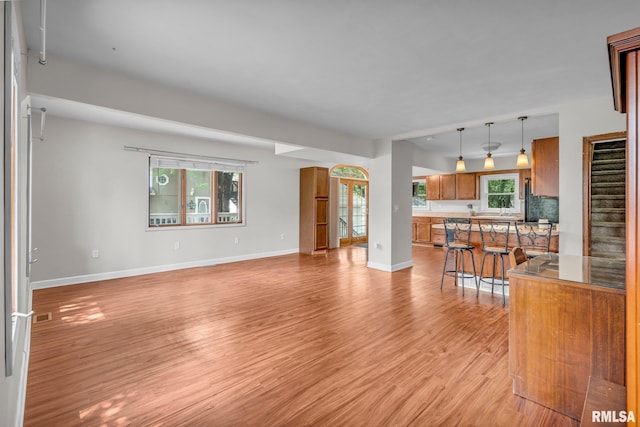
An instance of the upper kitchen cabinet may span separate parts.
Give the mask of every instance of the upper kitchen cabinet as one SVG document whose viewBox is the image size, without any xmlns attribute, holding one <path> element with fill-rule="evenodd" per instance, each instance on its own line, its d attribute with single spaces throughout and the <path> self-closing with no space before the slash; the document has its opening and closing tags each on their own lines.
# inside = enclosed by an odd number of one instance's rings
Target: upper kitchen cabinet
<svg viewBox="0 0 640 427">
<path fill-rule="evenodd" d="M 559 137 L 553 137 L 551 138 L 537 139 L 532 141 L 532 148 L 531 187 L 533 195 L 538 196 L 559 197 Z"/>
<path fill-rule="evenodd" d="M 473 200 L 478 198 L 477 177 L 476 173 L 460 173 L 456 174 L 432 175 L 426 177 L 427 197 L 428 200 Z"/>
<path fill-rule="evenodd" d="M 477 177 L 476 173 L 462 173 L 455 175 L 455 198 L 458 200 L 474 200 L 478 198 Z"/>
<path fill-rule="evenodd" d="M 432 175 L 430 176 L 426 176 L 426 181 L 427 197 L 426 195 L 427 200 L 441 200 L 440 185 L 440 175 Z"/>
<path fill-rule="evenodd" d="M 446 175 L 440 175 L 440 200 L 456 200 L 456 175 L 450 174 Z"/>
</svg>

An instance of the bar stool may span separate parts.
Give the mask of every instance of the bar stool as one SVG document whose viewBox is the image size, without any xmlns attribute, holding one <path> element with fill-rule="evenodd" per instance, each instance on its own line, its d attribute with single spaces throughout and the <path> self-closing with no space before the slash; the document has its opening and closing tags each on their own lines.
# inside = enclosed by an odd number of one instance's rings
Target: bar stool
<svg viewBox="0 0 640 427">
<path fill-rule="evenodd" d="M 496 262 L 498 258 L 501 265 L 501 280 L 503 300 L 503 305 L 506 304 L 505 288 L 508 284 L 505 279 L 504 256 L 509 257 L 509 248 L 508 250 L 510 221 L 500 221 L 478 220 L 482 244 L 483 255 L 481 265 L 480 281 L 491 283 L 491 293 L 493 294 L 496 276 Z M 492 270 L 491 281 L 485 280 L 482 276 L 484 269 L 484 265 L 487 255 L 492 256 Z"/>
<path fill-rule="evenodd" d="M 515 224 L 518 241 L 518 246 L 522 247 L 526 252 L 529 259 L 540 255 L 550 253 L 550 248 L 552 227 L 551 223 L 540 224 L 537 222 L 524 222 Z"/>
<path fill-rule="evenodd" d="M 479 292 L 479 283 L 477 277 L 473 251 L 475 247 L 470 244 L 471 232 L 471 220 L 468 218 L 444 218 L 444 223 L 446 238 L 445 246 L 447 250 L 445 256 L 441 281 L 441 290 L 445 274 L 452 273 L 456 287 L 458 279 L 462 279 L 462 293 L 464 297 L 464 279 L 473 277 L 476 283 L 477 295 Z M 465 252 L 470 253 L 473 269 L 473 274 L 465 273 Z M 454 258 L 455 266 L 454 270 L 446 270 L 449 253 L 454 252 Z"/>
</svg>

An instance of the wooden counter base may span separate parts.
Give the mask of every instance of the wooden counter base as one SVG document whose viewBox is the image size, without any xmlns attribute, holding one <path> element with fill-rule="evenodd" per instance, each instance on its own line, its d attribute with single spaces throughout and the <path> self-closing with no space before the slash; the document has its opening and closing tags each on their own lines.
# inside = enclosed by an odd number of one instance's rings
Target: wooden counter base
<svg viewBox="0 0 640 427">
<path fill-rule="evenodd" d="M 581 416 L 586 396 L 590 375 L 624 386 L 625 360 L 624 346 L 625 296 L 624 291 L 620 290 L 516 273 L 512 271 L 510 277 L 509 365 L 514 393 L 579 420 Z"/>
</svg>

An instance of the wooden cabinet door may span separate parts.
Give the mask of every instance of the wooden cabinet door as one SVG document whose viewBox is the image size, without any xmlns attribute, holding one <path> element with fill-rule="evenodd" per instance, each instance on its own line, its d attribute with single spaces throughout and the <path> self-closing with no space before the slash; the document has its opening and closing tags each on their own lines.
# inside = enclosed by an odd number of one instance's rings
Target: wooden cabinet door
<svg viewBox="0 0 640 427">
<path fill-rule="evenodd" d="M 427 197 L 426 195 L 427 200 L 437 200 L 441 199 L 440 188 L 440 175 L 432 175 L 426 177 Z"/>
<path fill-rule="evenodd" d="M 456 200 L 474 200 L 478 198 L 477 185 L 477 177 L 475 173 L 463 173 L 455 175 L 456 183 Z"/>
<path fill-rule="evenodd" d="M 431 224 L 432 220 L 431 217 L 412 217 L 412 241 L 419 243 L 431 243 Z"/>
<path fill-rule="evenodd" d="M 430 221 L 428 222 L 418 222 L 417 224 L 416 237 L 416 241 L 422 243 L 431 243 L 431 225 Z"/>
<path fill-rule="evenodd" d="M 532 194 L 538 196 L 559 197 L 559 137 L 553 137 L 551 138 L 538 139 L 532 141 L 532 165 L 531 169 L 532 181 Z"/>
<path fill-rule="evenodd" d="M 440 198 L 443 200 L 456 200 L 456 175 L 452 174 L 446 175 L 440 175 Z"/>
<path fill-rule="evenodd" d="M 328 249 L 328 199 L 320 198 L 315 199 L 316 206 L 315 213 L 316 218 L 315 223 L 315 250 Z"/>
<path fill-rule="evenodd" d="M 316 188 L 315 197 L 328 197 L 329 189 L 329 172 L 327 168 L 316 167 L 315 180 Z"/>
</svg>

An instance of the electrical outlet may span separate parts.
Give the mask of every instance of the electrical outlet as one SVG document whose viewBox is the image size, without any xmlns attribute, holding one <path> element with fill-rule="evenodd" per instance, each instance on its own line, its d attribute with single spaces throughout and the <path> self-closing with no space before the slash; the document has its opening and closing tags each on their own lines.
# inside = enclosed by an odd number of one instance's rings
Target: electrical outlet
<svg viewBox="0 0 640 427">
<path fill-rule="evenodd" d="M 239 237 L 235 237 L 234 242 L 236 244 L 240 243 L 239 242 Z"/>
<path fill-rule="evenodd" d="M 99 250 L 97 249 L 93 249 L 91 253 L 92 258 L 99 258 Z"/>
<path fill-rule="evenodd" d="M 180 247 L 180 243 L 179 241 L 175 241 L 174 244 L 174 250 L 178 250 Z"/>
<path fill-rule="evenodd" d="M 285 238 L 285 234 L 283 233 L 281 233 L 280 238 L 282 240 L 286 239 Z"/>
</svg>

